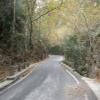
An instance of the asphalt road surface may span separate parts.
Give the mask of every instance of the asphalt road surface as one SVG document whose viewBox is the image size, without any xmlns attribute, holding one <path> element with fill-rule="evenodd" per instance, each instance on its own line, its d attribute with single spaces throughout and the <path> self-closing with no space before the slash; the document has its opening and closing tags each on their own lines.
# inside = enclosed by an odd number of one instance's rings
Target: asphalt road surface
<svg viewBox="0 0 100 100">
<path fill-rule="evenodd" d="M 37 66 L 30 75 L 20 82 L 12 86 L 4 91 L 5 92 L 0 95 L 0 100 L 97 100 L 95 96 L 91 90 L 90 90 L 86 84 L 70 72 L 69 71 L 64 69 L 64 67 L 62 67 L 61 60 L 62 62 L 63 58 L 62 56 L 50 56 L 50 57 L 38 64 Z"/>
</svg>

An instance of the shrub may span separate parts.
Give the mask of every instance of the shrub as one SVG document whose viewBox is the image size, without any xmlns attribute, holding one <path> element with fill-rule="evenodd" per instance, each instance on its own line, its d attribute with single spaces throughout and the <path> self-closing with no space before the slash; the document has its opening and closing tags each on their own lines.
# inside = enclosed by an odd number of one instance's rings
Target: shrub
<svg viewBox="0 0 100 100">
<path fill-rule="evenodd" d="M 77 36 L 75 35 L 71 36 L 70 35 L 69 39 L 65 39 L 64 44 L 64 51 L 65 59 L 65 63 L 71 66 L 78 72 L 82 75 L 89 73 L 88 72 L 88 70 L 86 66 L 85 67 L 86 61 L 86 55 L 85 57 L 86 53 L 86 50 L 84 46 L 79 42 Z"/>
</svg>

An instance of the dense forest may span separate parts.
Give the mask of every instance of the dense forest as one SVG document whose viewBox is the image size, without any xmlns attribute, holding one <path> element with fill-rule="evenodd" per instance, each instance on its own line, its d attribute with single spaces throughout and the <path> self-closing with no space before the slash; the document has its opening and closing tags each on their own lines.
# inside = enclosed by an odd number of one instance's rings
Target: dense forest
<svg viewBox="0 0 100 100">
<path fill-rule="evenodd" d="M 33 16 L 33 14 L 35 10 L 31 4 L 35 2 L 31 1 L 19 0 L 15 1 L 9 0 L 5 1 L 4 0 L 0 1 L 0 49 L 1 57 L 0 59 L 2 59 L 0 63 L 4 65 L 6 64 L 8 67 L 8 65 L 12 65 L 16 63 L 16 62 L 21 63 L 33 58 L 37 60 L 42 59 L 43 55 L 46 54 L 46 47 L 44 43 L 41 42 L 45 40 L 43 40 L 40 35 L 41 33 L 35 22 L 32 22 L 34 14 Z M 40 50 L 41 48 L 41 52 Z M 35 4 L 34 5 L 35 7 Z"/>
<path fill-rule="evenodd" d="M 95 72 L 100 69 L 100 0 L 0 0 L 0 67 L 2 68 L 6 67 L 9 68 L 9 67 L 18 65 L 18 69 L 20 70 L 21 64 L 39 61 L 47 57 L 49 53 L 52 54 L 57 54 L 64 55 L 65 57 L 65 63 L 73 68 L 82 75 L 93 77 L 95 76 Z"/>
</svg>

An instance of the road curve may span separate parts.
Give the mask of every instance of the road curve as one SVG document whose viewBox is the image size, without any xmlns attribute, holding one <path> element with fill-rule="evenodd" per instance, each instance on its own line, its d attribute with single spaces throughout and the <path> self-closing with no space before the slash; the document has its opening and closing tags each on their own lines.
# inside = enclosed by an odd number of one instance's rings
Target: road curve
<svg viewBox="0 0 100 100">
<path fill-rule="evenodd" d="M 79 79 L 75 78 L 77 77 L 73 75 L 73 74 L 68 71 L 64 71 L 66 70 L 62 67 L 61 62 L 63 59 L 63 57 L 61 56 L 50 56 L 50 57 L 40 63 L 29 76 L 22 81 L 18 83 L 17 84 L 12 86 L 5 91 L 5 92 L 0 95 L 0 100 L 97 100 L 95 96 L 85 83 Z"/>
</svg>

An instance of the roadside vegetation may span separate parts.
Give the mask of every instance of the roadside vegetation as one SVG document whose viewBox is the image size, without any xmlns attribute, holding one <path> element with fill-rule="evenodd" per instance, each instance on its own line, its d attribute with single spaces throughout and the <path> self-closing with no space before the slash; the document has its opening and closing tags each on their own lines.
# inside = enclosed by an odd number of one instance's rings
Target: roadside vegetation
<svg viewBox="0 0 100 100">
<path fill-rule="evenodd" d="M 64 38 L 64 49 L 65 59 L 66 57 L 65 63 L 72 67 L 73 68 L 82 75 L 88 76 L 91 77 L 95 77 L 97 72 L 99 76 L 100 60 L 100 52 L 99 54 L 100 49 L 99 44 L 100 46 L 100 10 L 100 4 L 99 0 L 91 1 L 87 1 L 89 0 L 82 2 L 84 3 L 77 2 L 73 3 L 70 2 L 74 0 L 71 0 L 69 3 L 70 6 L 69 7 L 73 7 L 73 9 L 72 11 L 74 10 L 78 13 L 72 12 L 70 10 L 70 9 L 68 10 L 69 14 L 70 17 L 72 16 L 72 20 L 71 18 L 69 19 L 70 21 L 68 22 L 72 25 L 70 27 L 72 30 L 72 34 L 68 37 Z M 75 6 L 71 6 L 72 4 Z M 80 8 L 77 8 L 78 7 Z"/>
<path fill-rule="evenodd" d="M 100 0 L 47 0 L 43 1 L 43 0 L 1 0 L 0 3 L 0 72 L 2 77 L 2 73 L 6 73 L 6 75 L 13 74 L 15 70 L 19 71 L 22 69 L 26 68 L 31 62 L 35 62 L 43 59 L 47 57 L 49 53 L 52 54 L 57 54 L 64 55 L 65 57 L 65 63 L 70 66 L 82 75 L 88 76 L 90 77 L 94 77 L 96 76 L 96 72 L 99 73 L 100 63 Z"/>
<path fill-rule="evenodd" d="M 32 21 L 33 20 L 35 19 L 34 15 L 36 7 L 36 2 L 35 4 L 34 0 L 1 0 L 0 3 L 0 73 L 1 77 L 4 76 L 4 77 L 10 74 L 10 75 L 14 74 L 14 71 L 19 71 L 24 68 L 27 67 L 32 61 L 32 63 L 43 59 L 47 56 L 47 52 L 45 44 L 45 38 L 44 40 L 41 36 L 42 33 L 40 32 L 38 22 L 34 23 L 36 22 Z"/>
</svg>

